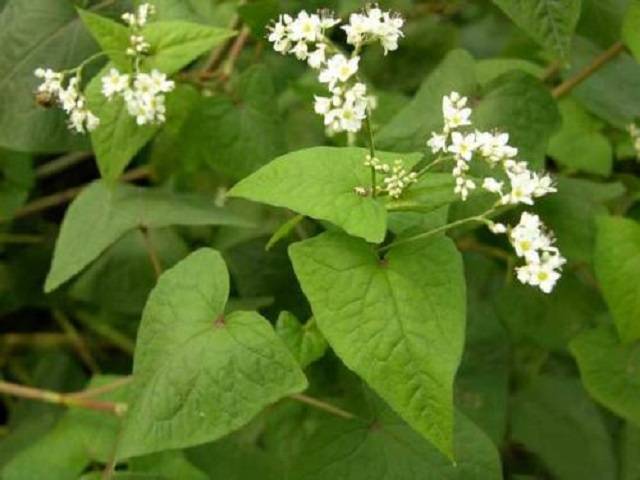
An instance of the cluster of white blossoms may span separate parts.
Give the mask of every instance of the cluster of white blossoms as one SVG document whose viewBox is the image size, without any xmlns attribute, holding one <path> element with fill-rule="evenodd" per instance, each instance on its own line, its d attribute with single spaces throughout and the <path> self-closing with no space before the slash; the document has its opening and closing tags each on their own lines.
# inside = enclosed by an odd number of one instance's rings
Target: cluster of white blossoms
<svg viewBox="0 0 640 480">
<path fill-rule="evenodd" d="M 123 74 L 113 67 L 109 73 L 102 78 L 102 94 L 110 101 L 118 95 L 122 96 L 129 114 L 135 118 L 138 125 L 163 123 L 166 119 L 165 94 L 171 92 L 175 87 L 175 83 L 167 78 L 166 74 L 154 69 L 149 73 L 140 72 L 132 75 Z"/>
<path fill-rule="evenodd" d="M 558 249 L 554 245 L 554 237 L 545 227 L 538 216 L 524 211 L 518 224 L 509 230 L 509 238 L 519 258 L 525 259 L 525 265 L 517 268 L 517 277 L 524 284 L 539 287 L 544 293 L 550 293 L 561 276 L 561 270 L 566 261 L 560 254 Z"/>
<path fill-rule="evenodd" d="M 35 72 L 35 76 L 43 81 L 38 87 L 36 95 L 39 103 L 45 106 L 58 105 L 68 114 L 68 125 L 71 130 L 80 133 L 90 132 L 96 129 L 99 125 L 100 121 L 86 106 L 86 99 L 79 88 L 80 80 L 78 76 L 71 77 L 67 83 L 66 87 L 64 86 L 65 74 L 48 69 L 38 68 Z"/>
<path fill-rule="evenodd" d="M 324 122 L 329 134 L 344 132 L 356 133 L 361 129 L 369 111 L 375 107 L 375 98 L 368 94 L 366 85 L 357 79 L 360 60 L 359 52 L 364 45 L 379 41 L 385 52 L 398 49 L 398 41 L 402 34 L 401 29 L 404 23 L 403 19 L 389 12 L 384 12 L 375 7 L 368 7 L 360 14 L 351 14 L 349 24 L 341 26 L 347 33 L 347 42 L 355 48 L 349 57 L 342 52 L 326 37 L 327 30 L 341 23 L 331 12 L 321 11 L 315 14 L 310 14 L 303 10 L 294 18 L 289 15 L 282 15 L 269 28 L 268 40 L 273 43 L 274 50 L 280 53 L 294 55 L 317 71 L 320 83 L 326 84 L 330 95 L 326 96 L 315 96 L 315 112 L 324 116 Z"/>
<path fill-rule="evenodd" d="M 632 140 L 634 148 L 636 152 L 637 158 L 640 159 L 640 129 L 635 123 L 631 123 L 627 128 Z"/>
<path fill-rule="evenodd" d="M 392 165 L 380 161 L 378 158 L 367 155 L 364 165 L 373 169 L 375 172 L 383 175 L 382 182 L 382 186 L 376 186 L 376 194 L 385 193 L 395 199 L 399 198 L 408 187 L 417 182 L 419 175 L 415 172 L 409 171 L 405 168 L 401 159 L 395 160 Z M 359 186 L 354 188 L 355 193 L 362 196 L 368 196 L 371 192 L 365 187 Z"/>
<path fill-rule="evenodd" d="M 150 17 L 155 14 L 155 6 L 149 3 L 141 4 L 136 11 L 124 13 L 122 16 L 123 21 L 128 25 L 131 31 L 130 40 L 130 45 L 126 52 L 127 56 L 136 57 L 149 52 L 150 45 L 139 31 L 147 24 Z"/>
<path fill-rule="evenodd" d="M 123 14 L 122 18 L 131 30 L 130 44 L 125 53 L 132 58 L 133 74 L 122 73 L 114 68 L 101 78 L 102 94 L 110 101 L 121 95 L 129 114 L 135 118 L 138 125 L 163 123 L 166 119 L 165 95 L 175 89 L 175 83 L 167 78 L 167 75 L 155 69 L 149 72 L 141 71 L 141 59 L 148 53 L 150 46 L 143 36 L 141 30 L 155 12 L 155 6 L 145 3 L 138 7 L 135 12 Z M 34 74 L 43 81 L 36 91 L 39 103 L 47 106 L 58 103 L 69 115 L 69 125 L 72 130 L 81 133 L 90 132 L 99 126 L 100 120 L 86 106 L 86 100 L 80 89 L 80 81 L 82 69 L 90 61 L 100 56 L 96 55 L 84 62 L 78 67 L 65 72 L 56 72 L 49 69 L 38 68 Z M 71 77 L 65 87 L 66 77 Z"/>
<path fill-rule="evenodd" d="M 443 132 L 433 133 L 427 143 L 432 152 L 440 155 L 439 160 L 450 158 L 454 161 L 453 175 L 455 179 L 455 193 L 459 195 L 464 202 L 472 191 L 478 188 L 477 181 L 469 173 L 474 159 L 479 159 L 492 169 L 499 167 L 502 173 L 497 177 L 489 176 L 482 179 L 480 188 L 498 196 L 495 207 L 520 204 L 533 205 L 536 199 L 557 191 L 549 174 L 540 174 L 530 170 L 525 162 L 517 160 L 518 150 L 509 144 L 509 137 L 508 133 L 473 131 L 471 118 L 472 110 L 468 105 L 468 99 L 455 91 L 443 98 L 442 107 L 444 122 Z M 517 269 L 518 279 L 523 283 L 538 287 L 545 292 L 550 292 L 559 278 L 562 265 L 566 262 L 553 243 L 553 236 L 542 224 L 538 216 L 524 212 L 518 226 L 512 228 L 500 223 L 495 223 L 487 220 L 487 224 L 493 233 L 500 234 L 507 233 L 517 255 L 525 260 L 525 265 Z"/>
<path fill-rule="evenodd" d="M 442 107 L 444 119 L 444 130 L 439 133 L 432 133 L 432 137 L 427 143 L 432 152 L 452 155 L 455 164 L 453 172 L 456 182 L 455 191 L 465 201 L 468 197 L 469 193 L 477 188 L 476 181 L 468 175 L 473 159 L 479 157 L 492 168 L 500 165 L 506 177 L 506 182 L 489 176 L 483 180 L 482 188 L 500 196 L 500 204 L 505 205 L 527 204 L 532 206 L 535 199 L 556 191 L 550 177 L 545 174 L 541 175 L 529 170 L 526 163 L 515 160 L 519 150 L 509 145 L 509 134 L 497 132 L 494 133 L 477 131 L 463 132 L 458 130 L 472 125 L 471 118 L 472 110 L 467 106 L 468 99 L 453 91 L 450 95 L 444 97 Z"/>
</svg>

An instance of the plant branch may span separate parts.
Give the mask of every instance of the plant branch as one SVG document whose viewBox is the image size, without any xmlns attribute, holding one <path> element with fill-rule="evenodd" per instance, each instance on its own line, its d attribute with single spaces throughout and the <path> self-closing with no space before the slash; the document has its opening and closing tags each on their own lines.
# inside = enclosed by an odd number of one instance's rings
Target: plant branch
<svg viewBox="0 0 640 480">
<path fill-rule="evenodd" d="M 365 119 L 366 127 L 368 132 L 368 136 L 370 156 L 372 161 L 376 156 L 375 144 L 372 126 L 371 121 L 371 111 L 367 108 L 367 114 Z M 377 187 L 376 170 L 373 164 L 370 166 L 371 172 L 371 194 L 372 198 L 375 198 L 377 194 Z"/>
<path fill-rule="evenodd" d="M 289 398 L 308 405 L 331 414 L 345 419 L 352 420 L 357 419 L 358 416 L 333 405 L 303 394 L 296 394 L 288 396 Z"/>
<path fill-rule="evenodd" d="M 149 256 L 150 261 L 157 279 L 162 275 L 163 269 L 156 249 L 150 237 L 149 230 L 144 226 L 140 226 L 139 229 L 141 231 L 144 243 Z"/>
<path fill-rule="evenodd" d="M 236 63 L 251 33 L 249 28 L 245 26 L 230 47 L 228 56 L 223 68 L 223 81 L 229 79 L 235 68 Z"/>
<path fill-rule="evenodd" d="M 398 246 L 426 239 L 431 237 L 437 234 L 445 232 L 453 228 L 469 223 L 473 222 L 486 223 L 487 221 L 486 216 L 495 210 L 493 208 L 480 215 L 469 217 L 449 223 L 423 233 L 393 242 L 385 246 L 379 248 L 379 253 L 384 253 Z"/>
<path fill-rule="evenodd" d="M 42 179 L 52 176 L 94 156 L 92 152 L 72 152 L 65 155 L 63 155 L 53 160 L 38 167 L 35 172 L 37 178 Z"/>
<path fill-rule="evenodd" d="M 79 195 L 81 191 L 90 184 L 86 184 L 77 187 L 73 187 L 63 191 L 47 196 L 39 198 L 19 209 L 16 213 L 13 218 L 23 218 L 64 204 L 69 202 Z M 149 177 L 152 173 L 151 169 L 147 166 L 143 166 L 131 170 L 125 173 L 121 178 L 122 181 L 129 182 Z M 9 218 L 0 217 L 0 224 L 9 221 Z"/>
<path fill-rule="evenodd" d="M 553 97 L 557 99 L 562 97 L 568 94 L 577 86 L 593 74 L 610 61 L 612 60 L 625 50 L 624 44 L 620 41 L 618 41 L 597 57 L 590 64 L 585 67 L 574 76 L 568 79 L 556 87 L 552 92 Z"/>
<path fill-rule="evenodd" d="M 15 244 L 20 245 L 33 244 L 37 244 L 43 242 L 44 238 L 38 235 L 22 234 L 0 233 L 0 244 Z"/>
<path fill-rule="evenodd" d="M 0 393 L 6 394 L 11 396 L 39 401 L 67 407 L 74 407 L 106 412 L 121 416 L 126 412 L 126 404 L 102 401 L 86 398 L 78 397 L 72 394 L 65 394 L 47 390 L 0 381 Z"/>
<path fill-rule="evenodd" d="M 52 314 L 57 323 L 58 323 L 74 347 L 79 357 L 92 373 L 99 373 L 100 369 L 89 348 L 86 342 L 66 315 L 61 311 L 57 310 L 53 310 Z"/>
</svg>

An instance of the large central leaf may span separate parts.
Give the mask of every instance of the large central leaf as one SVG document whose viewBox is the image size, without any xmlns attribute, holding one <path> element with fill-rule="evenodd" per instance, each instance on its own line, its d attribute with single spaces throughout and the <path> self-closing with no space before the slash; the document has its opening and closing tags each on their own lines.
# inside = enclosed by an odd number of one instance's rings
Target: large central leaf
<svg viewBox="0 0 640 480">
<path fill-rule="evenodd" d="M 384 203 L 381 199 L 359 195 L 354 191 L 354 187 L 369 187 L 371 183 L 371 172 L 364 164 L 368 151 L 360 148 L 316 147 L 291 153 L 278 158 L 235 186 L 231 191 L 230 195 L 287 208 L 302 214 L 321 220 L 325 220 L 341 227 L 349 233 L 375 243 L 382 242 L 386 233 L 387 215 Z M 378 152 L 377 156 L 384 162 L 391 163 L 397 159 L 401 159 L 408 170 L 420 160 L 420 154 L 398 154 Z"/>
<path fill-rule="evenodd" d="M 201 249 L 163 274 L 151 295 L 143 313 L 134 362 L 135 400 L 128 413 L 119 449 L 119 457 L 127 457 L 195 445 L 217 439 L 245 424 L 266 406 L 289 394 L 301 391 L 306 387 L 306 380 L 296 361 L 265 319 L 255 312 L 235 312 L 228 316 L 223 315 L 229 292 L 228 272 L 220 254 L 210 249 Z"/>
<path fill-rule="evenodd" d="M 452 456 L 453 409 L 452 386 L 463 348 L 465 313 L 465 288 L 460 256 L 449 239 L 442 237 L 426 242 L 409 244 L 392 249 L 384 260 L 380 261 L 373 248 L 364 241 L 341 234 L 329 233 L 294 245 L 289 249 L 295 271 L 308 298 L 321 331 L 346 365 L 360 375 L 414 428 L 421 433 L 447 455 Z"/>
</svg>

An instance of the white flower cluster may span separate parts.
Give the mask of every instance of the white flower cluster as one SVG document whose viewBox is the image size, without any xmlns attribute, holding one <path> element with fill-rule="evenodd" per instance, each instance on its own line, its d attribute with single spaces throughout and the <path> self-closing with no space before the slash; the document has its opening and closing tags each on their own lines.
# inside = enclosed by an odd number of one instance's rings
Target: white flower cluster
<svg viewBox="0 0 640 480">
<path fill-rule="evenodd" d="M 147 24 L 150 17 L 155 14 L 155 6 L 149 3 L 141 4 L 136 11 L 124 13 L 122 16 L 123 21 L 128 25 L 131 30 L 130 41 L 130 45 L 126 52 L 127 56 L 136 57 L 149 52 L 150 45 L 139 31 Z"/>
<path fill-rule="evenodd" d="M 524 284 L 539 287 L 544 293 L 550 293 L 561 276 L 561 270 L 566 261 L 554 244 L 553 235 L 547 230 L 538 216 L 524 211 L 518 225 L 508 230 L 509 239 L 519 257 L 525 259 L 525 265 L 517 268 L 517 277 Z M 501 229 L 507 230 L 506 225 L 494 224 Z"/>
<path fill-rule="evenodd" d="M 409 186 L 417 182 L 418 178 L 418 173 L 409 171 L 405 168 L 401 159 L 396 159 L 392 165 L 382 162 L 378 158 L 367 155 L 364 165 L 371 168 L 377 173 L 384 175 L 381 186 L 376 187 L 376 194 L 383 193 L 387 193 L 391 198 L 398 199 Z M 364 187 L 356 187 L 353 191 L 362 196 L 366 196 L 370 193 L 368 189 Z"/>
<path fill-rule="evenodd" d="M 479 131 L 464 133 L 458 129 L 470 126 L 472 110 L 467 105 L 468 99 L 453 91 L 449 96 L 444 96 L 442 107 L 444 119 L 444 128 L 442 133 L 433 133 L 426 145 L 435 153 L 451 154 L 455 163 L 453 174 L 456 180 L 455 192 L 464 200 L 468 199 L 469 192 L 477 188 L 476 182 L 468 175 L 473 157 L 480 157 L 491 167 L 501 166 L 508 182 L 508 188 L 505 189 L 505 182 L 492 177 L 485 178 L 481 186 L 486 190 L 499 195 L 501 205 L 528 204 L 533 205 L 535 199 L 556 191 L 550 177 L 545 174 L 541 175 L 529 170 L 526 163 L 515 160 L 519 150 L 509 145 L 509 135 L 505 133 L 495 133 Z"/>
<path fill-rule="evenodd" d="M 498 196 L 495 207 L 520 204 L 533 205 L 535 199 L 557 191 L 550 176 L 546 174 L 539 174 L 529 170 L 526 162 L 517 161 L 518 149 L 509 145 L 509 135 L 505 133 L 470 131 L 472 110 L 468 105 L 468 99 L 455 92 L 443 98 L 442 107 L 444 122 L 443 132 L 433 133 L 427 144 L 434 154 L 440 153 L 441 159 L 450 156 L 454 162 L 453 175 L 456 181 L 455 191 L 463 200 L 467 199 L 470 192 L 477 188 L 476 181 L 468 174 L 473 158 L 479 158 L 491 168 L 501 167 L 502 173 L 498 179 L 490 176 L 482 179 L 481 188 Z M 491 232 L 498 234 L 507 234 L 518 256 L 525 260 L 525 265 L 517 268 L 517 276 L 522 283 L 538 287 L 544 292 L 549 293 L 553 288 L 560 277 L 561 268 L 566 262 L 554 244 L 553 235 L 546 229 L 537 215 L 524 212 L 518 225 L 512 228 L 506 225 L 486 220 Z"/>
<path fill-rule="evenodd" d="M 341 27 L 347 34 L 347 42 L 359 49 L 363 45 L 379 41 L 383 48 L 386 55 L 390 51 L 397 50 L 399 40 L 403 35 L 402 28 L 404 25 L 404 20 L 400 15 L 389 12 L 384 12 L 375 6 L 365 8 L 364 12 L 351 14 L 349 20 L 349 24 Z"/>
<path fill-rule="evenodd" d="M 323 10 L 316 14 L 310 14 L 303 10 L 294 18 L 288 15 L 281 15 L 269 29 L 268 40 L 273 43 L 275 51 L 285 54 L 291 54 L 304 61 L 312 68 L 319 71 L 317 80 L 327 85 L 330 95 L 315 97 L 315 112 L 324 116 L 324 122 L 329 134 L 344 132 L 356 133 L 361 129 L 368 111 L 375 106 L 375 98 L 368 95 L 366 85 L 356 80 L 360 59 L 358 53 L 364 44 L 379 40 L 386 52 L 398 48 L 398 40 L 402 35 L 401 28 L 404 22 L 400 17 L 376 8 L 366 8 L 364 14 L 351 14 L 350 23 L 342 27 L 348 34 L 347 42 L 357 47 L 349 58 L 338 50 L 326 36 L 326 31 L 341 22 L 329 12 Z"/>
<path fill-rule="evenodd" d="M 155 70 L 148 73 L 139 73 L 132 75 L 122 74 L 114 68 L 102 78 L 102 94 L 110 101 L 117 95 L 121 95 L 124 100 L 130 115 L 135 117 L 138 125 L 143 125 L 157 123 L 163 123 L 166 119 L 165 94 L 172 91 L 175 87 L 175 83 L 167 78 L 165 74 Z"/>
<path fill-rule="evenodd" d="M 70 129 L 78 133 L 83 133 L 95 130 L 99 126 L 100 120 L 86 107 L 86 100 L 79 88 L 80 81 L 78 76 L 72 77 L 68 82 L 66 88 L 64 85 L 65 76 L 63 73 L 54 71 L 50 69 L 38 68 L 35 72 L 35 76 L 43 81 L 37 88 L 37 96 L 41 104 L 48 106 L 54 103 L 60 105 L 63 110 L 68 114 L 69 118 L 68 124 Z"/>
<path fill-rule="evenodd" d="M 631 123 L 627 128 L 632 140 L 634 148 L 636 152 L 637 158 L 640 159 L 640 129 L 635 123 Z"/>
</svg>

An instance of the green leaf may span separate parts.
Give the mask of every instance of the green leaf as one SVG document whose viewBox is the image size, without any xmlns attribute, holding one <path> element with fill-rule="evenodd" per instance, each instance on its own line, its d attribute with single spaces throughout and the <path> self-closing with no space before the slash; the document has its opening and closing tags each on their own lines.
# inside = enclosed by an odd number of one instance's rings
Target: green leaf
<svg viewBox="0 0 640 480">
<path fill-rule="evenodd" d="M 459 196 L 454 192 L 455 186 L 455 180 L 451 174 L 443 173 L 428 173 L 420 178 L 400 199 L 387 201 L 387 209 L 392 212 L 411 212 L 430 213 L 441 208 L 449 205 L 459 200 Z"/>
<path fill-rule="evenodd" d="M 622 28 L 622 36 L 625 43 L 636 59 L 636 60 L 640 61 L 640 0 L 630 0 Z"/>
<path fill-rule="evenodd" d="M 525 73 L 514 71 L 505 74 L 497 78 L 486 87 L 486 93 L 478 107 L 474 111 L 472 119 L 474 127 L 484 131 L 496 129 L 510 134 L 509 144 L 519 149 L 519 158 L 529 163 L 531 169 L 541 169 L 544 165 L 544 160 L 548 141 L 560 124 L 560 118 L 556 103 L 551 96 L 547 88 L 536 78 Z"/>
<path fill-rule="evenodd" d="M 144 235 L 138 230 L 133 230 L 126 233 L 99 256 L 96 261 L 86 268 L 69 289 L 69 294 L 73 299 L 96 305 L 107 311 L 138 316 L 142 310 L 149 294 L 156 282 L 156 274 L 150 261 Z M 148 230 L 149 240 L 155 249 L 160 265 L 164 268 L 169 268 L 188 255 L 189 249 L 184 240 L 171 229 Z"/>
<path fill-rule="evenodd" d="M 153 137 L 160 129 L 161 125 L 151 124 L 138 126 L 135 118 L 130 115 L 121 95 L 109 101 L 101 92 L 102 87 L 101 78 L 114 66 L 130 70 L 120 59 L 118 64 L 110 63 L 95 76 L 86 88 L 86 94 L 89 107 L 101 120 L 99 127 L 91 133 L 91 137 L 101 176 L 110 181 L 117 179 L 131 160 Z M 172 75 L 204 53 L 221 43 L 234 33 L 227 30 L 181 21 L 149 23 L 144 29 L 143 34 L 151 46 L 150 55 L 144 59 L 143 66 L 145 70 L 157 69 L 168 75 Z M 102 43 L 116 49 L 121 41 L 119 37 L 114 41 L 107 37 Z M 110 20 L 102 20 L 91 25 L 102 25 Z M 116 53 L 113 58 L 119 58 Z"/>
<path fill-rule="evenodd" d="M 290 253 L 297 276 L 310 303 L 319 328 L 335 351 L 348 367 L 357 373 L 413 427 L 447 455 L 452 457 L 453 413 L 453 379 L 461 357 L 464 338 L 465 304 L 465 290 L 460 256 L 449 239 L 441 237 L 428 242 L 408 244 L 391 250 L 384 260 L 380 260 L 371 246 L 361 240 L 337 233 L 328 233 L 291 246 Z"/>
<path fill-rule="evenodd" d="M 78 13 L 83 23 L 100 46 L 103 51 L 110 59 L 116 67 L 127 72 L 131 70 L 131 58 L 126 55 L 126 51 L 130 44 L 130 30 L 124 25 L 101 15 L 95 14 L 88 10 L 78 9 Z"/>
<path fill-rule="evenodd" d="M 637 222 L 628 219 L 612 217 L 600 217 L 597 222 L 597 233 L 595 257 L 594 261 L 596 274 L 606 301 L 610 308 L 621 338 L 625 342 L 631 342 L 640 339 L 640 226 Z"/>
<path fill-rule="evenodd" d="M 591 325 L 596 312 L 605 308 L 591 289 L 570 272 L 565 271 L 552 296 L 515 282 L 507 286 L 496 295 L 496 307 L 502 321 L 509 331 L 514 342 L 531 342 L 544 349 L 559 352 L 565 352 L 569 341 L 582 330 Z"/>
<path fill-rule="evenodd" d="M 278 158 L 236 185 L 228 194 L 235 196 L 290 209 L 304 215 L 320 220 L 326 220 L 342 228 L 350 234 L 364 238 L 368 241 L 379 243 L 384 239 L 386 232 L 387 213 L 383 201 L 379 198 L 373 198 L 356 194 L 354 188 L 359 186 L 368 187 L 371 183 L 370 169 L 364 165 L 368 150 L 352 148 L 317 147 L 291 153 Z M 400 155 L 378 151 L 377 156 L 384 162 L 391 162 L 402 157 L 405 167 L 410 168 L 418 162 L 420 154 Z"/>
<path fill-rule="evenodd" d="M 140 227 L 157 228 L 175 225 L 225 225 L 248 226 L 247 222 L 235 215 L 216 207 L 210 200 L 202 197 L 189 195 L 176 195 L 158 190 L 141 188 L 128 185 L 118 184 L 111 188 L 101 181 L 97 181 L 86 188 L 70 206 L 63 221 L 60 233 L 56 243 L 52 265 L 45 286 L 46 293 L 52 291 L 81 271 L 127 232 Z"/>
<path fill-rule="evenodd" d="M 300 364 L 303 369 L 323 356 L 327 349 L 327 343 L 321 332 L 320 332 L 314 319 L 312 318 L 303 325 L 293 314 L 285 311 L 280 313 L 276 325 L 276 332 Z"/>
<path fill-rule="evenodd" d="M 578 103 L 571 99 L 566 99 L 559 104 L 562 117 L 562 128 L 550 141 L 548 152 L 561 165 L 571 170 L 576 170 L 603 176 L 610 176 L 613 160 L 613 152 L 612 147 L 607 137 L 601 133 L 603 123 L 589 115 Z"/>
<path fill-rule="evenodd" d="M 447 480 L 502 480 L 501 466 L 497 450 L 483 432 L 461 414 L 456 415 L 455 444 L 456 465 L 417 434 L 388 409 L 378 408 L 372 419 L 348 421 L 327 416 L 323 418 L 316 432 L 305 442 L 291 471 L 291 478 L 298 480 L 324 480 L 330 478 L 345 480 Z"/>
<path fill-rule="evenodd" d="M 581 0 L 493 0 L 515 23 L 532 37 L 537 42 L 564 60 L 568 57 L 571 45 L 571 40 L 580 16 L 581 6 Z"/>
<path fill-rule="evenodd" d="M 579 367 L 583 384 L 593 398 L 620 416 L 640 426 L 640 357 L 637 353 L 640 348 L 640 342 L 626 345 L 621 344 L 615 330 L 607 326 L 603 326 L 596 329 L 584 332 L 572 341 L 570 347 Z"/>
<path fill-rule="evenodd" d="M 502 75 L 514 70 L 518 70 L 535 77 L 541 77 L 545 70 L 539 65 L 530 61 L 517 58 L 491 58 L 476 61 L 476 73 L 478 80 L 481 85 L 487 85 Z"/>
<path fill-rule="evenodd" d="M 86 88 L 87 103 L 91 111 L 100 118 L 100 124 L 91 134 L 92 143 L 99 169 L 102 177 L 111 182 L 117 180 L 133 157 L 148 143 L 161 127 L 155 124 L 137 125 L 135 118 L 130 115 L 122 97 L 118 96 L 110 101 L 102 94 L 102 86 L 101 79 L 114 65 L 110 62 L 92 80 Z"/>
<path fill-rule="evenodd" d="M 595 72 L 573 90 L 572 94 L 592 113 L 616 127 L 623 129 L 630 123 L 640 116 L 640 90 L 635 79 L 640 76 L 640 66 L 631 55 L 622 52 Z M 574 76 L 588 65 L 592 63 L 594 59 L 603 53 L 604 49 L 596 45 L 589 39 L 577 36 L 571 59 L 571 68 L 565 72 L 564 79 Z"/>
<path fill-rule="evenodd" d="M 624 194 L 624 186 L 620 183 L 598 183 L 583 179 L 563 177 L 556 177 L 558 192 L 540 200 L 535 207 L 536 212 L 540 214 L 544 221 L 555 233 L 560 250 L 570 261 L 590 264 L 593 259 L 596 237 L 596 216 L 607 214 L 606 203 Z"/>
<path fill-rule="evenodd" d="M 133 368 L 135 399 L 128 412 L 118 451 L 121 458 L 192 446 L 217 439 L 244 425 L 265 407 L 283 397 L 306 389 L 306 380 L 296 362 L 266 320 L 254 312 L 235 312 L 227 316 L 223 314 L 229 291 L 229 277 L 220 253 L 210 249 L 200 249 L 161 276 L 146 305 L 141 322 Z"/>
<path fill-rule="evenodd" d="M 640 428 L 629 423 L 627 423 L 623 430 L 622 437 L 620 475 L 620 480 L 638 480 L 640 477 L 640 458 L 637 453 L 640 449 Z"/>
<path fill-rule="evenodd" d="M 108 462 L 117 438 L 120 420 L 115 415 L 84 409 L 75 408 L 68 410 L 53 429 L 21 451 L 4 466 L 1 471 L 3 480 L 45 479 L 50 480 L 67 480 L 78 477 L 91 462 Z M 99 401 L 122 402 L 127 400 L 128 388 L 123 388 L 98 396 Z M 96 388 L 116 381 L 119 377 L 109 376 L 100 376 L 93 379 L 87 388 Z"/>
<path fill-rule="evenodd" d="M 511 421 L 512 439 L 522 444 L 528 450 L 540 458 L 549 469 L 553 478 L 564 480 L 614 480 L 616 476 L 616 464 L 612 449 L 611 439 L 599 412 L 586 395 L 578 381 L 571 378 L 540 376 L 533 384 L 518 393 L 513 400 Z"/>
<path fill-rule="evenodd" d="M 82 25 L 71 2 L 46 0 L 12 0 L 0 13 L 0 67 L 0 145 L 13 150 L 40 152 L 60 152 L 68 150 L 86 148 L 86 142 L 83 137 L 73 135 L 67 128 L 64 113 L 56 109 L 43 109 L 36 104 L 33 93 L 40 81 L 33 75 L 36 68 L 47 67 L 59 70 L 74 67 L 96 50 L 95 44 Z"/>
<path fill-rule="evenodd" d="M 187 120 L 181 131 L 181 143 L 184 147 L 181 153 L 184 162 L 196 165 L 204 163 L 234 180 L 239 180 L 249 175 L 286 150 L 282 121 L 278 112 L 273 103 L 276 94 L 272 76 L 265 67 L 257 66 L 244 72 L 240 77 L 233 97 L 218 96 L 202 99 Z"/>
<path fill-rule="evenodd" d="M 35 180 L 32 165 L 32 160 L 30 156 L 0 149 L 0 222 L 11 219 L 17 209 L 21 207 L 27 199 Z"/>
<path fill-rule="evenodd" d="M 173 450 L 136 458 L 131 460 L 130 465 L 131 471 L 137 473 L 156 474 L 160 479 L 165 480 L 179 479 L 182 480 L 209 480 L 209 476 L 202 471 L 191 464 L 182 451 Z"/>
<path fill-rule="evenodd" d="M 151 46 L 150 55 L 143 60 L 144 68 L 149 70 L 157 69 L 169 75 L 173 74 L 235 34 L 233 31 L 204 25 L 196 23 L 176 20 L 177 21 L 154 22 L 148 23 L 143 29 L 142 33 Z"/>
<path fill-rule="evenodd" d="M 401 152 L 423 151 L 431 132 L 441 131 L 443 126 L 442 111 L 442 97 L 455 90 L 464 95 L 473 95 L 477 87 L 474 59 L 466 52 L 462 50 L 453 50 L 424 81 L 410 104 L 403 109 L 386 125 L 379 130 L 376 136 L 376 144 L 379 148 Z"/>
</svg>

